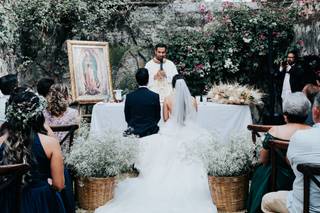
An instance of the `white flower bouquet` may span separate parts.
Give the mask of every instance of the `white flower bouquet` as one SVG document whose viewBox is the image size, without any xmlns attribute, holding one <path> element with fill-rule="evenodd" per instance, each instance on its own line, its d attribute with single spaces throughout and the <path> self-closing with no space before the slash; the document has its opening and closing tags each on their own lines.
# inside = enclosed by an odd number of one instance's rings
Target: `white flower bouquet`
<svg viewBox="0 0 320 213">
<path fill-rule="evenodd" d="M 256 145 L 252 142 L 250 134 L 238 134 L 232 136 L 229 143 L 223 144 L 215 141 L 211 141 L 207 148 L 207 152 L 204 156 L 204 161 L 207 166 L 208 175 L 211 176 L 227 177 L 234 176 L 239 176 L 247 174 L 251 169 L 253 165 L 257 160 L 257 149 Z"/>
<path fill-rule="evenodd" d="M 121 132 L 107 131 L 99 135 L 89 136 L 88 138 L 80 135 L 76 140 L 76 142 L 70 153 L 66 158 L 66 163 L 78 177 L 94 177 L 99 178 L 108 177 L 112 177 L 125 172 L 130 172 L 134 170 L 133 166 L 136 160 L 138 149 L 137 139 L 133 137 L 123 137 Z"/>
<path fill-rule="evenodd" d="M 263 96 L 263 93 L 256 89 L 251 88 L 248 86 L 244 86 L 237 83 L 233 84 L 224 84 L 214 85 L 208 93 L 208 98 L 213 102 L 225 104 L 241 104 L 245 105 L 254 104 L 258 104 L 260 103 Z"/>
</svg>

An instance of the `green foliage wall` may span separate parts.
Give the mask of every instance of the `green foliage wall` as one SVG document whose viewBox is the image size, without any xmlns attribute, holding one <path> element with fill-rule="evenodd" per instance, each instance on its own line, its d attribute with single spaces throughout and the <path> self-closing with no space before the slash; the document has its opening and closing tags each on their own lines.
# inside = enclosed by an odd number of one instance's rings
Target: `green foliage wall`
<svg viewBox="0 0 320 213">
<path fill-rule="evenodd" d="M 106 34 L 111 32 L 119 27 L 124 25 L 129 6 L 126 5 L 126 0 L 115 0 L 111 1 L 97 0 L 93 1 L 89 0 L 20 0 L 15 2 L 11 8 L 15 15 L 14 23 L 17 28 L 18 37 L 14 39 L 14 48 L 18 57 L 18 72 L 24 80 L 32 85 L 34 85 L 40 76 L 50 76 L 60 81 L 69 75 L 65 40 L 70 39 L 105 41 Z M 0 10 L 0 18 L 1 16 L 1 8 Z"/>
<path fill-rule="evenodd" d="M 200 12 L 203 17 L 203 24 L 199 30 L 187 30 L 166 34 L 171 52 L 169 58 L 173 59 L 178 66 L 178 70 L 185 75 L 194 95 L 204 94 L 214 83 L 235 81 L 244 84 L 248 84 L 262 87 L 269 86 L 264 82 L 271 81 L 272 76 L 271 73 L 277 69 L 279 62 L 285 57 L 286 51 L 290 48 L 294 38 L 294 24 L 297 17 L 297 11 L 293 9 L 286 9 L 264 8 L 257 10 L 253 10 L 245 6 L 237 7 L 230 3 L 224 4 L 223 10 L 217 12 L 208 10 L 203 6 L 199 8 Z M 269 88 L 264 88 L 265 91 Z"/>
<path fill-rule="evenodd" d="M 278 63 L 285 55 L 287 50 L 292 44 L 294 37 L 293 25 L 297 22 L 297 12 L 294 7 L 281 9 L 266 7 L 257 10 L 253 10 L 246 7 L 236 7 L 232 4 L 224 3 L 221 11 L 209 11 L 204 3 L 199 4 L 198 11 L 194 11 L 185 16 L 181 13 L 185 20 L 177 18 L 176 13 L 170 6 L 164 8 L 165 14 L 159 8 L 153 16 L 154 22 L 145 22 L 142 30 L 138 21 L 134 20 L 139 14 L 132 15 L 136 8 L 126 0 L 20 0 L 18 1 L 4 1 L 0 6 L 0 44 L 2 49 L 6 49 L 9 56 L 14 51 L 16 58 L 16 68 L 23 80 L 33 86 L 40 77 L 49 76 L 59 80 L 68 79 L 69 74 L 65 40 L 70 39 L 108 41 L 112 32 L 125 32 L 129 36 L 128 40 L 111 45 L 111 59 L 114 72 L 121 66 L 122 57 L 132 48 L 131 44 L 151 50 L 152 35 L 144 34 L 147 24 L 162 23 L 157 18 L 173 17 L 172 23 L 165 22 L 171 27 L 164 26 L 161 30 L 163 41 L 169 45 L 169 58 L 175 62 L 180 72 L 184 74 L 194 95 L 205 93 L 214 83 L 235 81 L 260 87 L 269 95 L 272 88 L 272 74 L 278 67 Z M 134 88 L 135 82 L 132 73 L 127 72 L 119 83 L 119 88 Z M 178 20 L 187 22 L 189 17 L 190 25 L 184 29 L 178 26 L 186 26 L 181 23 L 173 23 Z M 137 36 L 142 40 L 136 41 Z M 147 12 L 144 17 L 149 18 Z"/>
</svg>

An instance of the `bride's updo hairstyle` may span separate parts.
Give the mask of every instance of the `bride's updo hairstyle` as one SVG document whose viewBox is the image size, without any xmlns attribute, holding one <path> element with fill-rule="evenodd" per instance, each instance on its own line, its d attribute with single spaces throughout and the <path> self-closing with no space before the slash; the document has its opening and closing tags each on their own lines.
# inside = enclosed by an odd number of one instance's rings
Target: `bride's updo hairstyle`
<svg viewBox="0 0 320 213">
<path fill-rule="evenodd" d="M 31 150 L 35 137 L 37 133 L 46 133 L 44 126 L 45 119 L 42 113 L 45 107 L 44 101 L 34 93 L 27 89 L 23 88 L 16 88 L 11 95 L 8 101 L 8 107 L 6 113 L 6 117 L 7 121 L 3 125 L 8 133 L 8 137 L 4 143 L 3 157 L 1 161 L 0 160 L 0 165 L 7 165 L 19 163 L 25 163 L 28 165 L 32 165 L 34 160 Z M 29 182 L 30 172 L 23 176 L 23 183 Z"/>
<path fill-rule="evenodd" d="M 176 85 L 176 81 L 179 79 L 183 79 L 184 81 L 184 77 L 180 74 L 177 74 L 173 77 L 172 82 L 172 86 L 174 89 Z"/>
</svg>

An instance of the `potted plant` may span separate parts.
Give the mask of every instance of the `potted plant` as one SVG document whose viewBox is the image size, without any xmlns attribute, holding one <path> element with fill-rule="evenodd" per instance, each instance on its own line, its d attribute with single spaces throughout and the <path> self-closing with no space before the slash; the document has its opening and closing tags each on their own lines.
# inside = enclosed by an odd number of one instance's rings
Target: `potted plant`
<svg viewBox="0 0 320 213">
<path fill-rule="evenodd" d="M 98 135 L 92 135 L 88 136 L 85 134 L 81 134 L 76 140 L 76 142 L 70 153 L 66 158 L 66 163 L 73 173 L 76 178 L 75 188 L 77 193 L 76 193 L 80 208 L 88 210 L 92 210 L 104 204 L 108 201 L 112 199 L 115 182 L 115 177 L 123 173 L 131 172 L 135 172 L 133 166 L 137 156 L 138 148 L 135 137 L 123 137 L 120 132 L 107 131 Z"/>
<path fill-rule="evenodd" d="M 248 174 L 256 160 L 256 145 L 252 142 L 249 134 L 239 134 L 231 137 L 230 142 L 226 144 L 222 144 L 217 142 L 212 141 L 209 146 L 205 155 L 207 167 L 209 185 L 212 198 L 219 211 L 237 211 L 245 209 L 245 204 L 248 193 Z"/>
</svg>

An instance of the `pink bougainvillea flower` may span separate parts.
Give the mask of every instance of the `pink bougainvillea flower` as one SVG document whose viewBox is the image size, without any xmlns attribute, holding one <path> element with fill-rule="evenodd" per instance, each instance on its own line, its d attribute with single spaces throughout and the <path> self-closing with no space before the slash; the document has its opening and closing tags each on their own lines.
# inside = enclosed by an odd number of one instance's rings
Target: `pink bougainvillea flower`
<svg viewBox="0 0 320 213">
<path fill-rule="evenodd" d="M 205 4 L 203 3 L 202 2 L 199 6 L 199 11 L 202 13 L 206 13 L 207 12 L 207 8 Z"/>
<path fill-rule="evenodd" d="M 259 36 L 260 41 L 261 40 L 265 40 L 266 38 L 266 37 L 262 32 Z"/>
<path fill-rule="evenodd" d="M 272 36 L 277 37 L 281 34 L 278 32 L 272 32 Z"/>
<path fill-rule="evenodd" d="M 202 70 L 204 67 L 204 65 L 202 64 L 197 64 L 195 67 L 196 70 Z"/>
<path fill-rule="evenodd" d="M 231 20 L 229 16 L 227 15 L 225 16 L 223 16 L 223 22 L 226 23 L 231 23 Z"/>
<path fill-rule="evenodd" d="M 297 40 L 297 44 L 300 46 L 304 46 L 304 41 L 303 40 L 299 40 L 298 42 Z"/>
<path fill-rule="evenodd" d="M 208 12 L 205 17 L 205 22 L 207 23 L 212 22 L 214 18 L 210 12 Z"/>
<path fill-rule="evenodd" d="M 228 1 L 224 1 L 222 4 L 222 8 L 224 9 L 231 8 L 235 5 L 233 3 Z"/>
</svg>

